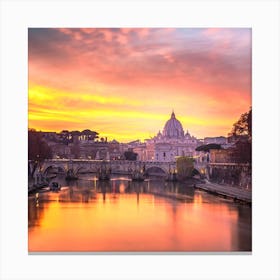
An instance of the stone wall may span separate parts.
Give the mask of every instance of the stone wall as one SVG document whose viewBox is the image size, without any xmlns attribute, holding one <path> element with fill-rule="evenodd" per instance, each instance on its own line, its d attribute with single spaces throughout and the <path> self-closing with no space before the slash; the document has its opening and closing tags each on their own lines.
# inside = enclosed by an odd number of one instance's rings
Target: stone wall
<svg viewBox="0 0 280 280">
<path fill-rule="evenodd" d="M 212 149 L 210 151 L 210 161 L 213 163 L 222 163 L 231 162 L 231 154 L 230 150 L 226 149 L 228 150 L 220 149 L 222 150 Z"/>
<path fill-rule="evenodd" d="M 236 164 L 232 163 L 234 164 L 211 164 L 208 168 L 209 177 L 210 181 L 217 183 L 230 185 L 248 189 L 251 189 L 252 184 L 251 171 L 251 167 L 247 164 Z"/>
</svg>

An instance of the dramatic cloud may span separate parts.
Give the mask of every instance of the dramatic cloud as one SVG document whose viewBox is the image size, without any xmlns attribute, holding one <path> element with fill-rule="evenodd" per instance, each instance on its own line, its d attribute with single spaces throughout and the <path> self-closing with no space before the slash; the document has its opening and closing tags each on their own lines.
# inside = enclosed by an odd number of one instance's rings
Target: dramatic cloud
<svg viewBox="0 0 280 280">
<path fill-rule="evenodd" d="M 124 140 L 143 139 L 152 135 L 161 129 L 173 109 L 185 128 L 198 137 L 226 135 L 240 114 L 248 110 L 251 104 L 251 30 L 244 28 L 205 29 L 137 28 L 112 29 L 94 28 L 42 28 L 31 28 L 29 34 L 29 126 L 38 129 L 47 130 L 80 129 L 91 128 L 111 137 Z"/>
</svg>

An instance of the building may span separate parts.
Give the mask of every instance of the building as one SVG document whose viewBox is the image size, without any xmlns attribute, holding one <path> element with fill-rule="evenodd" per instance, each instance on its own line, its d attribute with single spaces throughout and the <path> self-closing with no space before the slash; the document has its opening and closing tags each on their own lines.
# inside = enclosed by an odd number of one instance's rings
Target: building
<svg viewBox="0 0 280 280">
<path fill-rule="evenodd" d="M 48 144 L 52 150 L 53 158 L 84 159 L 93 159 L 100 160 L 107 159 L 114 160 L 123 159 L 125 151 L 132 151 L 138 155 L 136 160 L 145 161 L 164 161 L 168 162 L 175 161 L 177 156 L 181 156 L 198 157 L 200 153 L 195 151 L 196 147 L 202 144 L 202 142 L 190 134 L 188 130 L 184 132 L 181 122 L 176 117 L 173 111 L 170 117 L 165 124 L 163 130 L 158 132 L 157 135 L 150 139 L 146 139 L 144 143 L 137 140 L 127 143 L 120 143 L 115 140 L 109 142 L 106 137 L 98 139 L 99 138 L 98 133 L 87 129 L 81 132 L 77 131 L 69 131 L 65 130 L 60 133 L 55 133 L 49 134 L 46 138 Z"/>
<path fill-rule="evenodd" d="M 231 149 L 223 149 L 219 150 L 215 149 L 211 149 L 213 150 L 210 150 L 210 162 L 213 163 L 227 163 L 232 162 L 232 153 Z"/>
<path fill-rule="evenodd" d="M 173 111 L 170 118 L 166 123 L 164 127 L 162 133 L 160 130 L 155 137 L 149 139 L 143 144 L 141 144 L 134 148 L 133 151 L 138 154 L 138 160 L 149 161 L 175 161 L 176 156 L 185 156 L 194 157 L 196 154 L 195 148 L 201 144 L 199 140 L 193 136 L 192 137 L 187 129 L 185 134 L 181 123 L 176 117 L 174 111 Z"/>
<path fill-rule="evenodd" d="M 227 144 L 227 138 L 223 136 L 218 136 L 220 137 L 205 137 L 204 140 L 204 145 L 211 144 L 218 144 L 223 145 Z"/>
<path fill-rule="evenodd" d="M 107 141 L 107 137 L 98 139 L 100 137 L 97 137 L 98 133 L 87 129 L 81 132 L 77 131 L 70 131 L 64 130 L 59 133 L 51 132 L 37 132 L 42 133 L 44 141 L 46 142 L 51 149 L 52 153 L 52 157 L 56 159 L 96 159 L 98 160 L 109 159 L 113 160 L 122 158 L 125 147 L 121 146 L 121 144 L 115 140 L 111 141 Z"/>
</svg>

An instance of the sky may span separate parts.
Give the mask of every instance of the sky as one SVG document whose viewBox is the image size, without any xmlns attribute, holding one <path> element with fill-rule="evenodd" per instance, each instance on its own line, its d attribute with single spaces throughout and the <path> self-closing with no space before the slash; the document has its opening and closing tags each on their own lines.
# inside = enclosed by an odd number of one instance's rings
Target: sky
<svg viewBox="0 0 280 280">
<path fill-rule="evenodd" d="M 43 131 L 80 130 L 89 129 L 99 132 L 100 136 L 124 142 L 138 139 L 143 140 L 154 136 L 164 125 L 174 110 L 177 119 L 182 123 L 183 129 L 198 138 L 218 136 L 227 136 L 233 125 L 239 118 L 241 114 L 247 112 L 251 105 L 251 29 L 247 28 L 80 28 L 28 28 L 28 127 Z"/>
</svg>

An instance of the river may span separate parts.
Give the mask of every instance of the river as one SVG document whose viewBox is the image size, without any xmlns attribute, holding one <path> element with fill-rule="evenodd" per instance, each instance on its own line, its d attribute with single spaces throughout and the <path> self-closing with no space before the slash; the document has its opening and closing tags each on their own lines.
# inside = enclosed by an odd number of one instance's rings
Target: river
<svg viewBox="0 0 280 280">
<path fill-rule="evenodd" d="M 183 183 L 149 179 L 142 182 L 133 182 L 125 177 L 116 177 L 108 181 L 99 181 L 92 175 L 83 175 L 78 181 L 66 182 L 61 178 L 54 179 L 62 184 L 62 189 L 58 192 L 45 191 L 28 196 L 28 242 L 29 252 L 222 252 L 251 251 L 252 247 L 251 228 L 251 206 L 243 205 L 195 189 Z M 185 199 L 175 199 L 176 194 Z"/>
</svg>

